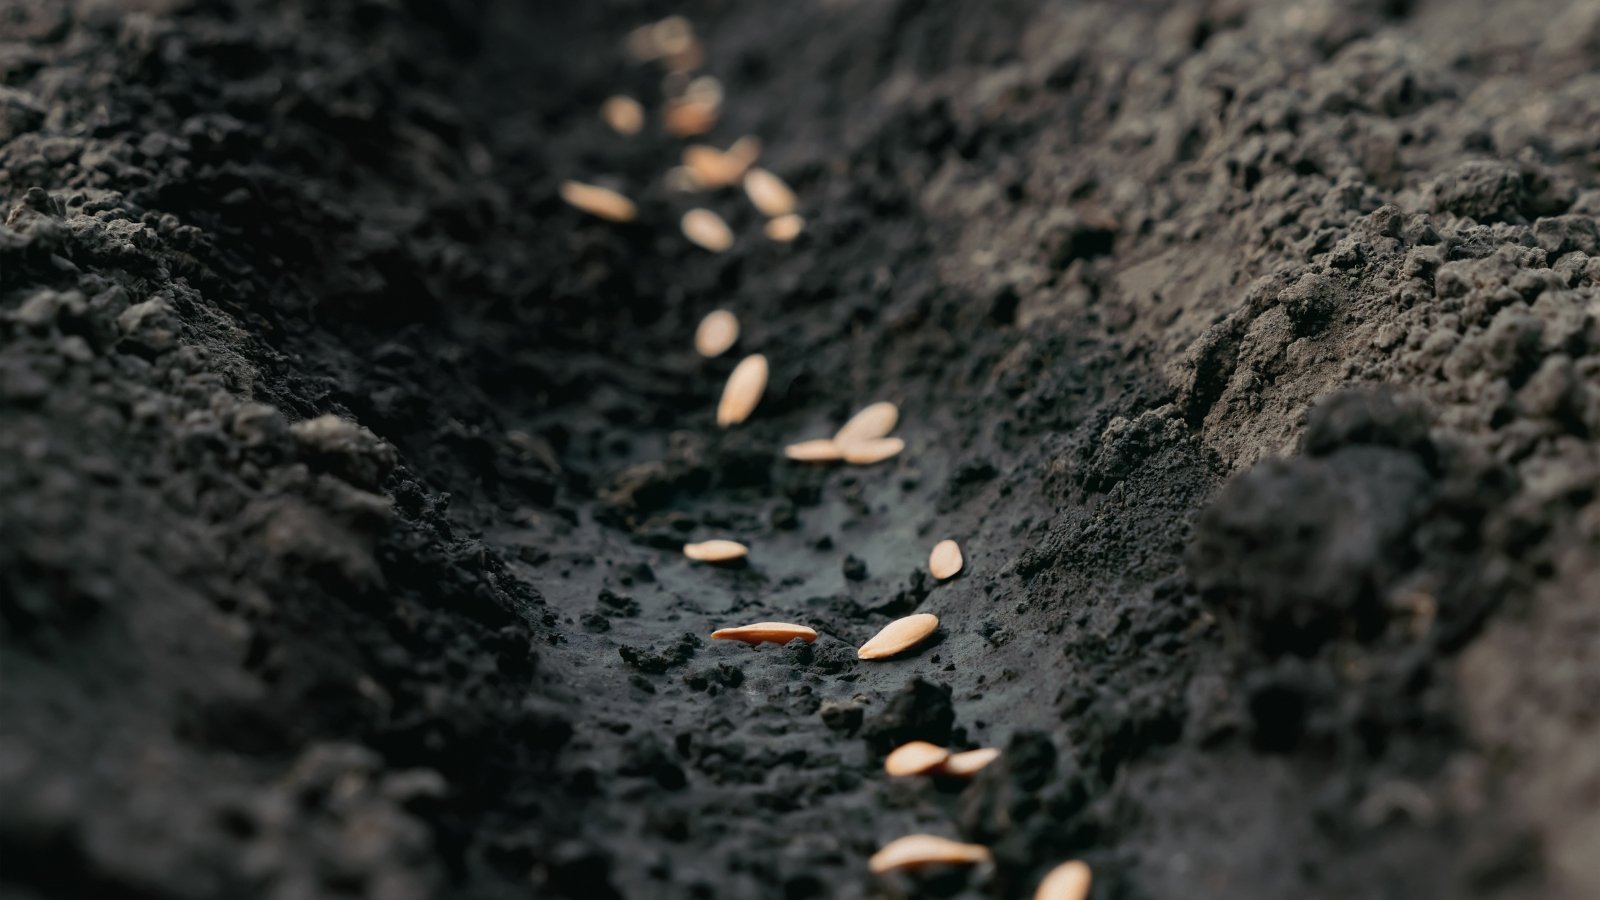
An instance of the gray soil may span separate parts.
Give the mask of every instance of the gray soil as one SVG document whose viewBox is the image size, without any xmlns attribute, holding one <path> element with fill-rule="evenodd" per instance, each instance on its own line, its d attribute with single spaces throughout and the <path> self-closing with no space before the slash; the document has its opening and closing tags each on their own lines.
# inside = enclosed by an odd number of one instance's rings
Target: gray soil
<svg viewBox="0 0 1600 900">
<path fill-rule="evenodd" d="M 0 0 L 0 897 L 22 900 L 201 898 L 1026 898 L 1050 866 L 1077 857 L 1095 869 L 1095 898 L 1591 898 L 1600 896 L 1600 176 L 1600 4 L 1590 0 L 1079 2 L 903 0 L 559 4 L 520 0 Z M 625 57 L 625 32 L 674 11 L 691 17 L 728 98 L 712 143 L 758 134 L 765 165 L 795 186 L 809 228 L 794 245 L 771 244 L 739 191 L 686 197 L 663 183 L 683 144 L 658 129 L 619 139 L 594 113 L 617 90 L 659 106 L 661 69 Z M 779 454 L 880 398 L 900 403 L 905 453 L 873 467 L 801 466 Z M 875 877 L 865 860 L 886 841 L 916 831 L 988 844 L 992 865 Z M 882 754 L 909 738 L 1005 752 L 971 782 L 884 776 Z M 736 359 L 758 351 L 772 361 L 771 385 L 749 422 L 718 430 L 712 409 Z M 612 180 L 641 204 L 628 226 L 588 219 L 555 197 L 563 179 Z M 895 616 L 938 614 L 936 641 L 892 661 L 858 661 L 854 649 Z M 813 625 L 817 642 L 752 648 L 708 639 L 714 628 L 764 619 Z M 740 236 L 726 255 L 690 246 L 675 222 L 693 204 L 717 209 Z M 744 323 L 736 350 L 709 362 L 691 350 L 694 324 L 720 306 Z M 719 569 L 683 559 L 683 542 L 726 535 L 752 545 L 747 563 Z M 927 551 L 946 536 L 961 542 L 967 569 L 945 584 L 926 575 Z"/>
</svg>

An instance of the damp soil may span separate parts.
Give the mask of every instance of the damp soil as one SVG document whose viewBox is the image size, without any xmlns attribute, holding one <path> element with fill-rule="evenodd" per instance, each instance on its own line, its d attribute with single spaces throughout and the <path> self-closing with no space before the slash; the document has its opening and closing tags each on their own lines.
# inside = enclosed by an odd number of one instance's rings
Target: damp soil
<svg viewBox="0 0 1600 900">
<path fill-rule="evenodd" d="M 22 898 L 1025 897 L 1054 863 L 1087 860 L 1098 898 L 1585 898 L 1600 895 L 1600 669 L 1600 7 L 1589 0 L 979 3 L 902 0 L 564 4 L 491 0 L 0 0 L 0 896 Z M 793 245 L 771 244 L 739 193 L 675 194 L 664 178 L 684 144 L 658 129 L 619 139 L 594 113 L 617 90 L 660 108 L 661 69 L 623 54 L 626 31 L 675 11 L 691 17 L 727 99 L 712 142 L 759 135 L 765 164 L 795 186 L 808 228 Z M 883 398 L 900 403 L 905 453 L 872 467 L 800 466 L 778 452 Z M 919 831 L 990 845 L 992 866 L 872 877 L 864 861 L 886 841 Z M 909 738 L 1005 752 L 969 783 L 883 775 L 882 754 Z M 749 422 L 719 430 L 713 406 L 735 361 L 765 353 L 773 378 Z M 895 616 L 938 614 L 937 640 L 894 661 L 858 661 L 854 649 Z M 627 226 L 587 218 L 556 199 L 564 177 L 614 184 L 641 205 Z M 707 639 L 713 628 L 765 619 L 811 624 L 816 642 L 754 648 Z M 689 245 L 675 222 L 693 204 L 724 214 L 739 238 L 725 255 Z M 725 358 L 694 355 L 694 324 L 715 307 L 737 312 L 744 334 Z M 742 566 L 691 564 L 682 543 L 727 535 L 753 547 Z M 927 551 L 944 537 L 960 541 L 967 568 L 944 584 L 926 575 Z"/>
</svg>

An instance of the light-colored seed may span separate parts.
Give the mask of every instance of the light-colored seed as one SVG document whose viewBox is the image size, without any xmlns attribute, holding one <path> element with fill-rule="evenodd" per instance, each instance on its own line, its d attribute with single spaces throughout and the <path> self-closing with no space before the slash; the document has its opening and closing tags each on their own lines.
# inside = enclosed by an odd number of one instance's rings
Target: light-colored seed
<svg viewBox="0 0 1600 900">
<path fill-rule="evenodd" d="M 740 331 L 738 319 L 733 313 L 720 309 L 712 312 L 704 317 L 697 327 L 694 339 L 696 350 L 700 355 L 710 358 L 721 355 L 733 346 L 737 341 Z"/>
<path fill-rule="evenodd" d="M 817 632 L 810 627 L 788 623 L 776 622 L 762 622 L 749 625 L 719 629 L 713 632 L 711 636 L 713 640 L 735 640 L 754 645 L 764 642 L 786 644 L 795 639 L 811 642 L 817 638 Z"/>
<path fill-rule="evenodd" d="M 828 462 L 843 460 L 843 451 L 834 441 L 827 439 L 815 439 L 788 445 L 783 452 L 788 459 L 806 462 Z"/>
<path fill-rule="evenodd" d="M 938 617 L 932 614 L 924 613 L 907 616 L 890 623 L 858 649 L 858 659 L 881 659 L 894 656 L 913 648 L 929 638 L 938 627 Z"/>
<path fill-rule="evenodd" d="M 887 774 L 898 777 L 925 774 L 944 765 L 951 755 L 946 749 L 925 741 L 912 741 L 893 750 L 885 759 L 884 767 Z"/>
<path fill-rule="evenodd" d="M 638 212 L 635 205 L 623 195 L 608 189 L 572 180 L 564 180 L 559 187 L 559 194 L 566 203 L 580 210 L 600 218 L 615 222 L 628 222 L 633 220 Z"/>
<path fill-rule="evenodd" d="M 754 353 L 740 361 L 729 376 L 717 409 L 717 425 L 724 427 L 743 422 L 750 416 L 760 401 L 768 379 L 768 364 L 764 355 Z"/>
<path fill-rule="evenodd" d="M 770 220 L 764 227 L 764 232 L 769 239 L 781 243 L 786 243 L 794 241 L 804 229 L 804 219 L 798 215 L 790 214 Z"/>
<path fill-rule="evenodd" d="M 1034 900 L 1087 900 L 1092 881 L 1091 868 L 1085 863 L 1074 860 L 1059 865 L 1050 871 L 1041 881 L 1034 896 Z"/>
<path fill-rule="evenodd" d="M 628 33 L 625 40 L 625 51 L 630 58 L 637 62 L 648 62 L 659 57 L 660 51 L 656 43 L 653 31 L 653 24 L 647 24 L 635 28 Z"/>
<path fill-rule="evenodd" d="M 600 112 L 603 121 L 616 132 L 625 136 L 637 134 L 643 127 L 645 115 L 643 106 L 633 98 L 621 95 L 610 96 L 602 105 Z"/>
<path fill-rule="evenodd" d="M 963 557 L 958 544 L 953 540 L 946 539 L 937 543 L 931 552 L 928 565 L 930 573 L 938 580 L 945 580 L 960 572 L 963 566 Z"/>
<path fill-rule="evenodd" d="M 650 39 L 657 52 L 664 55 L 681 52 L 695 40 L 692 23 L 683 15 L 670 15 L 654 23 L 650 28 Z"/>
<path fill-rule="evenodd" d="M 980 845 L 963 843 L 932 835 L 918 834 L 900 838 L 886 845 L 870 858 L 869 867 L 874 874 L 881 874 L 898 869 L 923 867 L 934 865 L 979 864 L 989 861 L 991 857 L 989 849 Z"/>
<path fill-rule="evenodd" d="M 685 213 L 681 220 L 681 228 L 683 233 L 690 241 L 707 250 L 714 252 L 724 252 L 731 248 L 734 242 L 734 235 L 722 218 L 712 211 L 702 208 L 694 208 Z"/>
<path fill-rule="evenodd" d="M 903 440 L 897 437 L 890 437 L 857 442 L 844 446 L 844 458 L 847 463 L 858 465 L 869 465 L 891 458 L 903 451 L 905 444 Z"/>
<path fill-rule="evenodd" d="M 697 543 L 685 544 L 683 550 L 685 556 L 692 560 L 708 562 L 728 562 L 747 557 L 750 548 L 738 542 L 724 539 L 714 539 Z"/>
<path fill-rule="evenodd" d="M 958 777 L 969 777 L 984 768 L 1000 756 L 1000 750 L 993 748 L 982 748 L 974 750 L 951 754 L 939 768 L 942 774 Z"/>
<path fill-rule="evenodd" d="M 718 188 L 736 184 L 744 174 L 750 163 L 730 153 L 705 144 L 693 144 L 683 150 L 683 164 L 690 171 L 699 185 L 705 188 Z"/>
<path fill-rule="evenodd" d="M 703 75 L 690 80 L 684 87 L 682 99 L 708 104 L 714 107 L 720 107 L 725 95 L 722 83 L 715 76 Z"/>
<path fill-rule="evenodd" d="M 744 176 L 744 188 L 753 205 L 764 215 L 774 218 L 793 214 L 796 204 L 796 198 L 792 190 L 777 176 L 764 168 L 751 168 Z"/>
<path fill-rule="evenodd" d="M 881 401 L 870 404 L 859 411 L 846 422 L 835 435 L 834 440 L 842 444 L 848 444 L 885 437 L 892 432 L 898 421 L 898 407 L 893 402 Z"/>
<path fill-rule="evenodd" d="M 759 157 L 762 149 L 762 144 L 759 138 L 752 135 L 745 135 L 734 141 L 726 152 L 729 157 L 743 164 L 746 169 L 753 165 Z"/>
<path fill-rule="evenodd" d="M 669 102 L 663 118 L 663 126 L 668 133 L 678 137 L 690 137 L 703 134 L 711 130 L 718 120 L 719 105 L 701 100 L 691 99 L 682 99 Z"/>
</svg>

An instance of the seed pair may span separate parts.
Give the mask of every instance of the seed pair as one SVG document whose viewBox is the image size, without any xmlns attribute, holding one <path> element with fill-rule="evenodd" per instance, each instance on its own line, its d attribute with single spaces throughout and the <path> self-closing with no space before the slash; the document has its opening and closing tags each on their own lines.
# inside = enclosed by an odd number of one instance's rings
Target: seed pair
<svg viewBox="0 0 1600 900">
<path fill-rule="evenodd" d="M 926 741 L 912 741 L 895 749 L 885 758 L 885 769 L 888 775 L 899 777 L 927 774 L 938 774 L 959 777 L 969 777 L 999 757 L 1000 751 L 994 748 L 985 748 L 955 753 Z"/>
<path fill-rule="evenodd" d="M 785 456 L 791 460 L 813 462 L 843 461 L 851 464 L 864 465 L 883 461 L 903 451 L 905 445 L 903 439 L 887 436 L 898 423 L 898 407 L 892 402 L 883 401 L 871 404 L 858 412 L 830 439 L 816 439 L 789 445 L 785 449 Z"/>
<path fill-rule="evenodd" d="M 730 186 L 747 177 L 747 173 L 757 171 L 751 168 L 760 154 L 760 140 L 750 135 L 739 139 L 725 151 L 707 144 L 693 144 L 683 150 L 683 164 L 694 184 L 701 188 L 710 189 Z"/>
</svg>

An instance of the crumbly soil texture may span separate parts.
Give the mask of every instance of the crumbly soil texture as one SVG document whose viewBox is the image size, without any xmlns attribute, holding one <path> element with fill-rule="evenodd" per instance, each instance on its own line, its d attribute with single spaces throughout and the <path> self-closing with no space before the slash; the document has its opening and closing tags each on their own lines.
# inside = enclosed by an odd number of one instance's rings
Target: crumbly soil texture
<svg viewBox="0 0 1600 900">
<path fill-rule="evenodd" d="M 1062 860 L 1090 863 L 1096 898 L 1595 898 L 1600 892 L 1600 5 L 1590 0 L 1084 0 L 815 0 L 545 3 L 534 0 L 0 0 L 0 896 L 7 898 L 1024 898 Z M 763 164 L 794 186 L 807 229 L 793 244 L 774 243 L 738 189 L 683 194 L 668 176 L 686 142 L 662 132 L 663 67 L 626 56 L 627 31 L 675 12 L 688 16 L 726 97 L 710 143 L 759 136 Z M 793 463 L 780 453 L 880 399 L 900 404 L 905 452 L 871 467 Z M 890 839 L 921 831 L 990 846 L 991 864 L 873 876 L 865 861 Z M 970 781 L 884 775 L 884 753 L 907 739 L 1004 753 Z M 714 406 L 736 360 L 759 351 L 771 362 L 766 396 L 743 425 L 716 428 Z M 934 641 L 893 660 L 858 661 L 855 648 L 894 618 L 924 611 L 941 619 Z M 587 217 L 557 197 L 567 177 L 620 188 L 640 209 L 627 225 Z M 816 642 L 752 647 L 708 634 L 759 620 L 809 624 Z M 677 222 L 694 205 L 721 213 L 738 240 L 720 255 L 689 244 Z M 718 307 L 740 317 L 739 345 L 710 361 L 693 352 L 695 323 Z M 685 560 L 681 544 L 722 536 L 750 545 L 748 560 L 723 568 Z M 596 113 L 618 91 L 646 103 L 646 130 L 624 139 Z M 927 575 L 930 548 L 958 540 L 967 567 L 946 583 Z"/>
</svg>

